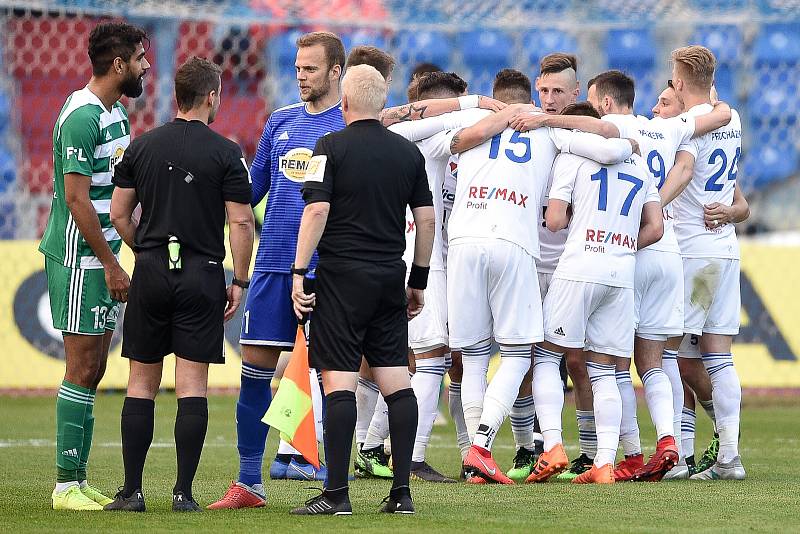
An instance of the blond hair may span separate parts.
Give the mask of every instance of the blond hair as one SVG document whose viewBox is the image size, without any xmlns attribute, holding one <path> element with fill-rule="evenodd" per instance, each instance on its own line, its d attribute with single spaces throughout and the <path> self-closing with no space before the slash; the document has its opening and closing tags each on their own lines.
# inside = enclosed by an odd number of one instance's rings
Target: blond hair
<svg viewBox="0 0 800 534">
<path fill-rule="evenodd" d="M 713 53 L 708 48 L 698 45 L 693 45 L 675 49 L 671 54 L 671 58 L 677 67 L 685 82 L 692 86 L 709 91 L 713 83 L 716 60 Z"/>
<path fill-rule="evenodd" d="M 348 68 L 342 81 L 342 91 L 348 102 L 349 107 L 358 112 L 370 114 L 377 114 L 383 109 L 387 96 L 387 86 L 385 80 L 378 70 L 369 65 L 363 64 Z"/>
</svg>

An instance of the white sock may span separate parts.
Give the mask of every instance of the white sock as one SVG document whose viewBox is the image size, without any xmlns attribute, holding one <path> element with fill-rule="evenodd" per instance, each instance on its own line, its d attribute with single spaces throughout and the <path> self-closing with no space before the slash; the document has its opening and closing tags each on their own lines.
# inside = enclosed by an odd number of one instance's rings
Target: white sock
<svg viewBox="0 0 800 534">
<path fill-rule="evenodd" d="M 73 486 L 77 486 L 81 487 L 78 481 L 70 481 L 68 482 L 57 482 L 55 485 L 55 491 L 56 493 L 60 493 L 68 489 L 69 487 Z"/>
<path fill-rule="evenodd" d="M 591 381 L 597 438 L 597 453 L 594 460 L 594 465 L 599 467 L 609 463 L 613 465 L 615 460 L 617 448 L 619 444 L 622 415 L 622 401 L 615 377 L 615 364 L 602 364 L 589 361 L 586 366 Z"/>
<path fill-rule="evenodd" d="M 681 424 L 681 417 L 684 399 L 684 392 L 679 370 L 677 359 L 677 351 L 665 349 L 662 354 L 662 368 L 669 378 L 672 393 L 673 411 L 673 434 L 681 459 L 687 455 L 683 452 Z"/>
<path fill-rule="evenodd" d="M 620 435 L 620 440 L 625 457 L 641 454 L 641 447 L 637 415 L 636 407 L 636 398 L 631 378 L 630 371 L 615 371 L 615 378 L 622 404 Z M 597 408 L 595 403 L 595 418 L 597 415 Z"/>
<path fill-rule="evenodd" d="M 509 413 L 513 405 L 523 379 L 530 367 L 531 345 L 508 345 L 500 344 L 500 351 L 501 359 L 500 364 L 493 378 L 486 391 L 483 409 L 479 425 L 473 441 L 474 445 L 490 450 L 498 430 Z"/>
<path fill-rule="evenodd" d="M 671 387 L 669 378 L 663 370 L 659 367 L 655 367 L 645 372 L 641 378 L 644 386 L 646 400 L 651 417 L 659 440 L 666 436 L 673 435 L 673 400 Z"/>
<path fill-rule="evenodd" d="M 287 442 L 286 443 L 282 438 L 279 443 L 278 451 L 277 452 L 282 455 L 284 454 L 289 455 L 300 455 L 301 453 L 294 448 Z"/>
<path fill-rule="evenodd" d="M 388 407 L 382 395 L 379 395 L 363 446 L 364 450 L 372 449 L 381 446 L 389 435 L 388 411 Z"/>
<path fill-rule="evenodd" d="M 442 357 L 422 359 L 416 361 L 416 371 L 411 380 L 411 385 L 417 399 L 418 407 L 418 423 L 412 457 L 412 461 L 421 462 L 425 460 L 425 451 L 429 441 L 432 429 L 438 410 L 439 393 L 442 380 L 445 370 L 445 359 L 443 355 Z"/>
<path fill-rule="evenodd" d="M 484 397 L 487 386 L 487 374 L 489 361 L 491 354 L 491 347 L 490 340 L 486 340 L 462 349 L 462 357 L 463 371 L 461 396 L 464 415 L 469 438 L 473 440 L 479 425 L 483 409 Z"/>
<path fill-rule="evenodd" d="M 705 400 L 697 399 L 697 401 L 702 407 L 712 421 L 714 426 L 715 432 L 717 431 L 716 427 L 717 427 L 716 415 L 714 407 L 713 398 L 713 384 L 712 386 L 712 400 Z"/>
<path fill-rule="evenodd" d="M 448 391 L 448 400 L 449 412 L 454 422 L 456 431 L 457 443 L 461 453 L 462 461 L 465 457 L 471 444 L 467 430 L 461 399 L 461 383 L 451 381 Z"/>
<path fill-rule="evenodd" d="M 686 407 L 682 407 L 681 424 L 681 438 L 683 454 L 687 457 L 694 455 L 695 429 L 696 423 L 696 415 L 695 411 Z"/>
<path fill-rule="evenodd" d="M 515 443 L 516 449 L 525 448 L 532 451 L 535 446 L 535 435 L 533 430 L 535 415 L 535 406 L 532 394 L 531 395 L 521 398 L 517 398 L 511 409 L 510 416 L 510 420 Z"/>
<path fill-rule="evenodd" d="M 711 379 L 713 404 L 716 417 L 716 426 L 720 442 L 718 458 L 718 463 L 727 463 L 738 455 L 738 441 L 740 422 L 741 396 L 741 385 L 733 363 L 732 353 L 702 353 L 703 363 Z"/>
<path fill-rule="evenodd" d="M 576 409 L 576 418 L 579 434 L 579 449 L 581 454 L 585 454 L 588 458 L 593 459 L 597 452 L 597 440 L 594 411 L 588 410 L 580 410 Z"/>
<path fill-rule="evenodd" d="M 369 380 L 359 377 L 356 392 L 356 403 L 357 415 L 355 431 L 355 438 L 357 445 L 363 444 L 366 438 L 370 422 L 375 410 L 375 406 L 379 395 L 379 390 L 377 384 Z"/>
<path fill-rule="evenodd" d="M 321 381 L 320 381 L 316 370 L 312 368 L 310 370 L 310 386 L 311 392 L 313 413 L 314 413 L 316 435 L 318 443 L 324 443 L 323 430 L 322 388 Z"/>
<path fill-rule="evenodd" d="M 560 373 L 560 364 L 564 354 L 551 351 L 535 345 L 533 364 L 533 394 L 536 413 L 543 438 L 545 451 L 551 450 L 554 446 L 562 443 L 562 415 L 564 400 L 564 396 Z"/>
</svg>

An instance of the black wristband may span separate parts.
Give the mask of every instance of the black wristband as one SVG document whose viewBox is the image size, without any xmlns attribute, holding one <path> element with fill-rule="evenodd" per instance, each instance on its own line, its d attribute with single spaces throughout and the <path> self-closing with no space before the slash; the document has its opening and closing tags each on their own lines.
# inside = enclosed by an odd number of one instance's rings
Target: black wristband
<svg viewBox="0 0 800 534">
<path fill-rule="evenodd" d="M 295 267 L 295 266 L 294 262 L 291 266 L 290 270 L 291 274 L 296 275 L 304 276 L 308 274 L 309 270 L 306 266 L 306 268 L 301 268 Z"/>
<path fill-rule="evenodd" d="M 427 285 L 428 276 L 430 268 L 428 267 L 422 267 L 412 263 L 412 264 L 407 285 L 411 288 L 421 290 L 426 289 Z"/>
<path fill-rule="evenodd" d="M 248 289 L 250 284 L 250 280 L 240 280 L 234 277 L 232 280 L 232 285 L 235 285 L 243 289 Z"/>
</svg>

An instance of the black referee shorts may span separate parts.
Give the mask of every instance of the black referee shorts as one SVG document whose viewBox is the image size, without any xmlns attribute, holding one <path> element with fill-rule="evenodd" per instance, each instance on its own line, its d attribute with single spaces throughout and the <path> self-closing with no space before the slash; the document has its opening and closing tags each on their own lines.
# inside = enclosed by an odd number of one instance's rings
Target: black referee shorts
<svg viewBox="0 0 800 534">
<path fill-rule="evenodd" d="M 339 259 L 333 260 L 321 260 L 316 270 L 316 305 L 311 318 L 309 351 L 310 365 L 316 369 L 357 372 L 363 355 L 371 367 L 408 366 L 407 349 L 408 325 L 406 312 L 407 300 L 405 285 L 406 268 L 403 262 L 380 264 Z"/>
<path fill-rule="evenodd" d="M 136 259 L 124 317 L 122 353 L 124 357 L 145 363 L 157 363 L 171 353 L 188 360 L 204 363 L 224 363 L 224 338 L 223 315 L 227 301 L 224 269 L 221 261 L 192 253 L 184 248 L 181 252 L 182 269 L 174 272 L 168 268 L 167 248 L 163 247 L 139 252 Z"/>
</svg>

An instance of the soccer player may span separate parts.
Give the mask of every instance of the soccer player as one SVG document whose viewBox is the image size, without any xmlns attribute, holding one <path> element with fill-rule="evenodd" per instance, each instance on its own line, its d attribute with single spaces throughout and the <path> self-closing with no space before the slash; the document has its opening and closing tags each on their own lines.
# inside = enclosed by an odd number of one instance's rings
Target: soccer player
<svg viewBox="0 0 800 534">
<path fill-rule="evenodd" d="M 643 382 L 647 404 L 656 430 L 658 441 L 655 454 L 644 465 L 636 415 L 636 401 L 630 374 L 630 357 L 617 358 L 616 379 L 623 401 L 623 411 L 620 435 L 625 458 L 615 469 L 614 476 L 617 481 L 638 480 L 659 480 L 679 460 L 680 418 L 675 416 L 682 406 L 682 386 L 676 360 L 671 354 L 664 354 L 667 338 L 681 334 L 683 318 L 683 277 L 678 245 L 674 235 L 672 208 L 668 205 L 664 207 L 664 236 L 656 243 L 636 253 L 635 298 L 635 315 L 636 331 L 634 347 L 634 359 L 637 371 Z M 601 116 L 618 128 L 621 136 L 634 137 L 639 141 L 646 169 L 657 187 L 662 184 L 673 163 L 675 153 L 681 144 L 724 125 L 730 120 L 731 114 L 727 104 L 721 103 L 709 114 L 697 117 L 686 116 L 649 121 L 633 115 L 634 81 L 622 72 L 613 70 L 602 73 L 588 82 L 588 98 Z"/>
<path fill-rule="evenodd" d="M 537 130 L 523 135 L 507 127 L 510 121 L 505 110 L 466 129 L 449 132 L 451 153 L 460 152 L 457 187 L 453 210 L 448 223 L 448 314 L 452 346 L 462 349 L 464 371 L 462 394 L 465 417 L 472 444 L 463 464 L 474 471 L 471 482 L 490 481 L 508 484 L 514 483 L 497 466 L 490 452 L 497 431 L 510 410 L 530 363 L 532 344 L 542 340 L 541 298 L 538 291 L 517 291 L 519 287 L 538 289 L 534 260 L 539 256 L 537 214 L 553 161 L 559 150 L 580 151 L 606 161 L 620 161 L 631 154 L 629 141 L 605 140 L 592 134 L 579 134 L 589 138 L 562 131 Z M 496 77 L 495 88 L 501 87 L 506 104 L 531 105 L 531 81 L 519 71 L 504 69 Z M 500 344 L 501 364 L 491 383 L 486 385 L 491 336 Z M 488 139 L 473 150 L 465 152 L 462 143 L 468 146 L 475 139 Z"/>
<path fill-rule="evenodd" d="M 122 96 L 137 98 L 143 91 L 143 78 L 151 66 L 145 57 L 147 38 L 143 30 L 124 23 L 101 23 L 89 35 L 88 53 L 92 66 L 92 76 L 86 87 L 72 93 L 60 111 L 53 134 L 54 193 L 50 215 L 39 249 L 44 255 L 53 326 L 63 334 L 66 370 L 56 401 L 56 455 L 57 481 L 52 496 L 52 507 L 57 510 L 100 510 L 112 500 L 87 483 L 87 466 L 94 429 L 93 409 L 96 389 L 104 374 L 110 345 L 119 312 L 120 302 L 126 301 L 130 280 L 118 261 L 122 240 L 111 224 L 109 216 L 113 171 L 130 142 L 130 125 L 126 110 L 119 100 Z"/>
<path fill-rule="evenodd" d="M 615 357 L 628 355 L 633 350 L 634 306 L 633 288 L 636 251 L 658 241 L 663 233 L 663 224 L 657 190 L 645 172 L 642 159 L 636 154 L 616 165 L 604 166 L 581 157 L 561 154 L 554 165 L 548 207 L 545 217 L 548 229 L 557 231 L 569 226 L 568 239 L 544 302 L 545 343 L 536 347 L 534 358 L 534 394 L 546 451 L 540 457 L 528 481 L 540 483 L 567 466 L 567 459 L 561 440 L 561 410 L 564 402 L 557 370 L 566 348 L 584 348 L 592 388 L 598 447 L 592 467 L 574 479 L 573 483 L 614 483 L 613 465 L 618 443 L 622 406 L 615 379 Z"/>
<path fill-rule="evenodd" d="M 559 479 L 571 479 L 590 468 L 596 449 L 596 441 L 590 381 L 586 371 L 585 360 L 581 350 L 567 350 L 565 365 L 573 381 L 576 406 L 576 416 L 579 433 L 580 455 L 574 459 L 569 470 L 559 475 Z M 576 103 L 579 90 L 577 75 L 577 59 L 573 54 L 555 53 L 543 57 L 540 63 L 540 74 L 535 83 L 543 111 L 549 116 L 559 116 L 566 106 Z M 541 433 L 531 434 L 538 425 L 538 420 L 532 427 L 529 422 L 535 412 L 531 388 L 531 376 L 526 376 L 510 416 L 517 450 L 513 467 L 507 475 L 517 481 L 525 480 L 530 474 L 543 447 Z M 536 265 L 542 300 L 547 292 L 559 258 L 563 252 L 567 236 L 566 230 L 554 233 L 547 230 L 543 217 L 548 203 L 545 196 L 540 216 L 539 236 L 541 255 Z M 528 131 L 524 124 L 547 119 L 538 115 L 519 116 L 512 125 L 521 131 Z M 530 436 L 536 440 L 533 450 L 524 445 L 530 439 L 518 439 Z M 609 131 L 595 133 L 611 136 Z"/>
<path fill-rule="evenodd" d="M 706 225 L 705 208 L 715 203 L 727 206 L 732 205 L 741 149 L 741 124 L 738 113 L 734 110 L 729 124 L 681 146 L 674 166 L 661 190 L 662 199 L 665 204 L 673 200 L 676 219 L 675 230 L 683 259 L 684 273 L 684 332 L 701 336 L 699 346 L 703 364 L 711 380 L 713 403 L 720 446 L 717 460 L 713 466 L 690 477 L 699 480 L 722 479 L 743 479 L 747 476 L 738 451 L 741 393 L 741 387 L 733 362 L 731 351 L 732 337 L 739 331 L 740 297 L 739 247 L 734 228 L 731 224 L 720 225 L 721 216 L 712 216 Z M 716 61 L 712 52 L 705 47 L 694 45 L 674 50 L 672 54 L 673 67 L 672 80 L 677 97 L 684 105 L 688 114 L 694 116 L 707 112 L 711 108 L 710 95 Z"/>
<path fill-rule="evenodd" d="M 261 421 L 271 402 L 270 384 L 280 353 L 293 348 L 297 325 L 291 302 L 291 266 L 295 253 L 298 229 L 304 206 L 300 192 L 307 164 L 318 139 L 329 132 L 338 131 L 344 127 L 340 105 L 339 83 L 345 61 L 344 47 L 337 36 L 328 32 L 312 32 L 297 38 L 298 51 L 295 65 L 301 102 L 273 111 L 265 125 L 251 169 L 253 184 L 252 205 L 256 205 L 269 193 L 250 289 L 245 303 L 240 342 L 242 346 L 242 370 L 240 394 L 236 412 L 237 442 L 240 469 L 238 477 L 220 500 L 210 505 L 209 509 L 262 507 L 267 503 L 262 480 L 262 463 L 268 426 Z M 286 443 L 282 443 L 270 471 L 271 478 L 286 478 L 289 471 L 310 480 L 323 478 L 325 474 L 317 471 Z M 315 418 L 320 418 L 321 406 L 315 406 Z"/>
</svg>

